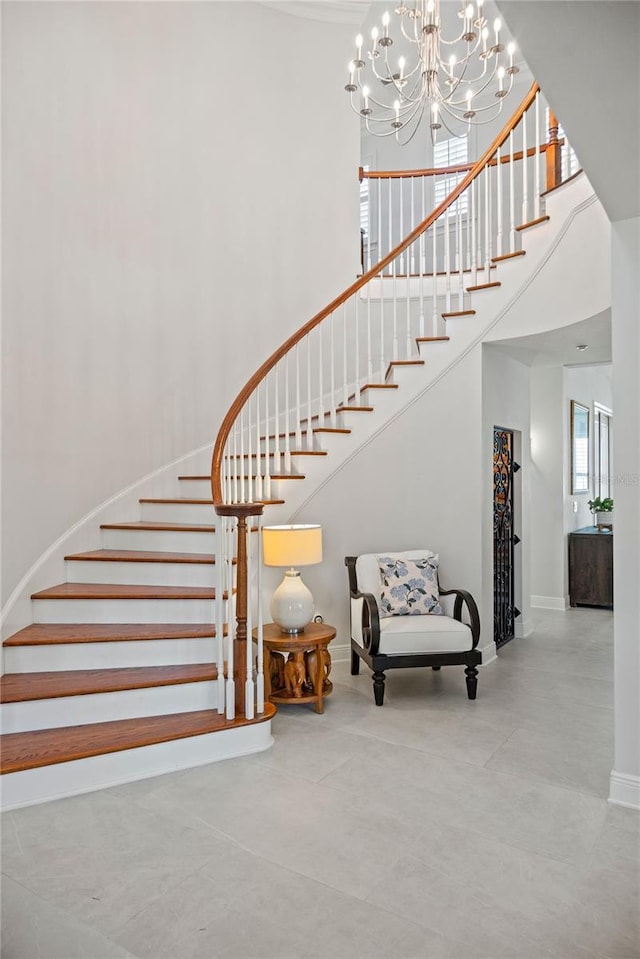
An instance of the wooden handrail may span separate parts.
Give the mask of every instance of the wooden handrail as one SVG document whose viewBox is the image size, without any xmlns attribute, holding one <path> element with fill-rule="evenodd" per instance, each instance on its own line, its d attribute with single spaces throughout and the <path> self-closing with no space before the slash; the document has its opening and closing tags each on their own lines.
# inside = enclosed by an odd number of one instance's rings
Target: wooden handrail
<svg viewBox="0 0 640 959">
<path fill-rule="evenodd" d="M 379 274 L 397 257 L 403 252 L 453 204 L 490 161 L 496 151 L 505 142 L 524 114 L 534 101 L 540 86 L 535 82 L 506 125 L 487 149 L 447 197 L 391 251 L 284 342 L 258 369 L 239 392 L 224 418 L 218 432 L 213 450 L 211 472 L 212 496 L 216 512 L 223 502 L 221 475 L 224 449 L 232 427 L 243 407 L 258 385 L 278 362 L 299 342 L 328 316 Z"/>
<path fill-rule="evenodd" d="M 428 168 L 421 170 L 386 171 L 365 171 L 360 167 L 359 179 L 386 179 L 415 178 L 440 174 L 449 175 L 467 171 L 473 168 L 473 162 L 456 166 L 433 168 Z M 540 144 L 538 148 L 532 147 L 527 150 L 527 158 L 533 157 L 537 152 L 544 153 L 554 147 L 564 146 L 565 140 L 561 138 L 554 142 Z M 502 164 L 523 160 L 523 151 L 514 152 L 513 159 L 509 153 L 499 158 Z M 486 165 L 490 167 L 497 167 L 497 158 L 493 158 Z"/>
</svg>

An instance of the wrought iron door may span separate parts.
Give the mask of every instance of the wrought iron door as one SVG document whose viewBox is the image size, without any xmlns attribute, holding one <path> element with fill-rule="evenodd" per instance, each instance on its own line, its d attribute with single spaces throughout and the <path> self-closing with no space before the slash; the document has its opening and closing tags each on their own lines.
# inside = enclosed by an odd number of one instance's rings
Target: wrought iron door
<svg viewBox="0 0 640 959">
<path fill-rule="evenodd" d="M 521 613 L 514 604 L 514 548 L 520 541 L 514 531 L 514 512 L 513 475 L 520 467 L 513 459 L 513 431 L 494 427 L 493 482 L 493 527 L 494 549 L 494 640 L 498 648 L 506 643 L 514 637 L 514 620 Z"/>
</svg>

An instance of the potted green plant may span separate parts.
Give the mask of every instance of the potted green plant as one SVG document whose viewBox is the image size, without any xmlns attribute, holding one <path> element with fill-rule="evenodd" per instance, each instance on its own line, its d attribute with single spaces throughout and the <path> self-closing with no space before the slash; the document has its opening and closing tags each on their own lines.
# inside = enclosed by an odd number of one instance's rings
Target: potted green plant
<svg viewBox="0 0 640 959">
<path fill-rule="evenodd" d="M 591 512 L 595 517 L 596 523 L 599 529 L 607 528 L 613 530 L 613 499 L 609 497 L 600 498 L 596 496 L 593 500 L 589 500 L 587 504 Z"/>
</svg>

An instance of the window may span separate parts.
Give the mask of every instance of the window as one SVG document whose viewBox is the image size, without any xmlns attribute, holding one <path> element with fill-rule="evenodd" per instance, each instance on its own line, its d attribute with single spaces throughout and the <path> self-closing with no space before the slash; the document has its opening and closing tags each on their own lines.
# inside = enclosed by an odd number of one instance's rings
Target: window
<svg viewBox="0 0 640 959">
<path fill-rule="evenodd" d="M 433 164 L 434 168 L 457 166 L 468 163 L 468 141 L 467 137 L 446 139 L 434 145 Z M 434 207 L 439 205 L 451 192 L 464 177 L 465 172 L 444 176 L 440 176 L 435 180 Z M 450 208 L 450 212 L 455 213 L 459 212 L 463 214 L 467 212 L 468 204 L 468 199 L 466 191 Z"/>
<path fill-rule="evenodd" d="M 595 462 L 594 481 L 594 495 L 603 499 L 611 496 L 611 429 L 612 411 L 595 403 L 594 408 L 594 458 Z"/>
</svg>

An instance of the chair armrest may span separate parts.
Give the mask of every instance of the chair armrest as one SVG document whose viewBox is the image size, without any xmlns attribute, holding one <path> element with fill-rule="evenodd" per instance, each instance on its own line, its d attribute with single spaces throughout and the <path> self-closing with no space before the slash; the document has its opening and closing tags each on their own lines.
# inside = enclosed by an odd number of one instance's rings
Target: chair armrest
<svg viewBox="0 0 640 959">
<path fill-rule="evenodd" d="M 475 649 L 479 643 L 480 633 L 480 622 L 479 615 L 476 603 L 472 596 L 468 591 L 461 589 L 444 589 L 440 587 L 439 591 L 441 595 L 455 595 L 453 618 L 462 623 L 462 615 L 463 603 L 466 605 L 470 621 L 468 625 L 470 626 L 472 634 L 472 648 Z"/>
<path fill-rule="evenodd" d="M 351 607 L 353 612 L 353 601 L 362 600 L 360 631 L 364 647 L 368 650 L 371 655 L 376 655 L 379 649 L 380 635 L 378 604 L 373 594 L 356 591 L 351 591 L 352 606 Z"/>
</svg>

